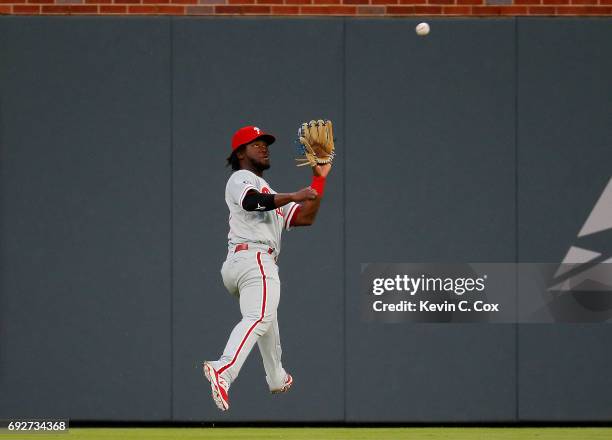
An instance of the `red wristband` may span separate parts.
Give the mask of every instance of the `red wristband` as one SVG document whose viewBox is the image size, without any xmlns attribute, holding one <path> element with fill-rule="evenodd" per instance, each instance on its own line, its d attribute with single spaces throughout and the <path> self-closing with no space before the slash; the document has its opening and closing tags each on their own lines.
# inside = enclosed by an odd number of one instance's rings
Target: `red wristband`
<svg viewBox="0 0 612 440">
<path fill-rule="evenodd" d="M 326 178 L 322 176 L 313 176 L 311 185 L 310 185 L 313 189 L 317 191 L 318 195 L 321 196 L 323 195 L 325 186 Z"/>
</svg>

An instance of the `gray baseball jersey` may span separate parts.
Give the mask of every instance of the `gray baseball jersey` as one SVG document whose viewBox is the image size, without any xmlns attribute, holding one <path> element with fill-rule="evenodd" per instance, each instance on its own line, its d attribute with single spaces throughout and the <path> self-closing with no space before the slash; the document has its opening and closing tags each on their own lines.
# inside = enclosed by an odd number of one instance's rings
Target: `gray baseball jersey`
<svg viewBox="0 0 612 440">
<path fill-rule="evenodd" d="M 231 175 L 226 185 L 225 198 L 230 213 L 229 218 L 228 248 L 231 252 L 237 244 L 250 243 L 264 245 L 274 249 L 277 256 L 280 252 L 281 246 L 281 237 L 283 229 L 289 230 L 291 221 L 296 209 L 299 205 L 293 202 L 270 211 L 246 211 L 242 206 L 243 200 L 249 190 L 253 189 L 265 194 L 277 194 L 264 179 L 247 170 L 238 170 Z"/>
</svg>

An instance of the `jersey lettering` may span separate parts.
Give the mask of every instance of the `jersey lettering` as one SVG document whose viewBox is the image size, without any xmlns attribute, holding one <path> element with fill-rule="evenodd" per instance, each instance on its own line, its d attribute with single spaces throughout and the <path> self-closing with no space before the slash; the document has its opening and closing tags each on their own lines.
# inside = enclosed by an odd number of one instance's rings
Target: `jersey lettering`
<svg viewBox="0 0 612 440">
<path fill-rule="evenodd" d="M 283 230 L 290 230 L 290 222 L 287 222 L 289 214 L 295 212 L 296 204 L 291 202 L 270 212 L 259 210 L 252 212 L 245 210 L 241 204 L 248 191 L 255 190 L 263 194 L 275 194 L 275 192 L 264 179 L 247 170 L 238 170 L 229 177 L 226 187 L 225 200 L 229 210 L 228 250 L 233 250 L 237 244 L 250 243 L 262 245 L 275 249 L 277 256 L 281 248 L 281 238 Z"/>
</svg>

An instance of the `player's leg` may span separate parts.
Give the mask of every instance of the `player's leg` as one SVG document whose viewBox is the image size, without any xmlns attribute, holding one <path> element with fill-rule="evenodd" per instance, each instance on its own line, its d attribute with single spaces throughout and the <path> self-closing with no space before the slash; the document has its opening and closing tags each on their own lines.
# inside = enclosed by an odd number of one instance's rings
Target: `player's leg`
<svg viewBox="0 0 612 440">
<path fill-rule="evenodd" d="M 216 369 L 218 367 L 216 362 L 205 361 L 202 366 L 204 375 L 211 385 L 212 397 L 219 409 L 225 411 L 229 409 L 229 398 L 228 393 L 229 383 L 222 377 L 218 373 Z M 236 267 L 236 256 L 234 254 L 223 263 L 221 270 L 222 280 L 227 290 L 233 295 L 239 297 L 238 282 Z"/>
<path fill-rule="evenodd" d="M 282 390 L 287 384 L 288 376 L 287 372 L 283 368 L 281 359 L 282 351 L 277 316 L 275 315 L 270 327 L 268 331 L 258 339 L 257 343 L 261 354 L 266 374 L 266 380 L 271 391 Z"/>
<path fill-rule="evenodd" d="M 273 261 L 268 255 L 257 252 L 258 253 L 248 253 L 245 258 L 238 260 L 236 270 L 240 295 L 240 307 L 243 319 L 233 328 L 221 358 L 215 362 L 211 362 L 212 367 L 230 384 L 236 379 L 241 368 L 257 340 L 270 329 L 275 316 L 278 305 L 280 292 L 280 284 L 278 278 L 278 273 Z"/>
</svg>

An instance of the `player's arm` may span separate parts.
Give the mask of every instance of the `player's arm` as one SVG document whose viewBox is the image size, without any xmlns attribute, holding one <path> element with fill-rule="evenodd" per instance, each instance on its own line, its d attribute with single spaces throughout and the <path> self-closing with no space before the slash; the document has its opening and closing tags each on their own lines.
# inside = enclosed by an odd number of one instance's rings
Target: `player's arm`
<svg viewBox="0 0 612 440">
<path fill-rule="evenodd" d="M 284 206 L 291 202 L 299 203 L 308 200 L 315 199 L 317 195 L 316 191 L 309 187 L 308 187 L 294 193 L 268 194 L 261 193 L 253 189 L 248 192 L 243 199 L 242 206 L 246 211 L 269 211 Z"/>
<path fill-rule="evenodd" d="M 317 193 L 319 196 L 314 199 L 302 201 L 299 207 L 296 211 L 291 220 L 291 226 L 309 226 L 313 224 L 319 209 L 320 205 L 326 178 L 331 169 L 331 164 L 327 164 L 323 165 L 318 165 L 312 168 L 313 172 L 313 182 L 311 186 Z"/>
</svg>

